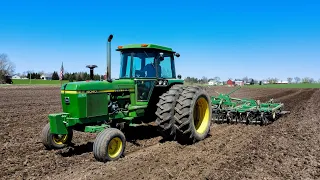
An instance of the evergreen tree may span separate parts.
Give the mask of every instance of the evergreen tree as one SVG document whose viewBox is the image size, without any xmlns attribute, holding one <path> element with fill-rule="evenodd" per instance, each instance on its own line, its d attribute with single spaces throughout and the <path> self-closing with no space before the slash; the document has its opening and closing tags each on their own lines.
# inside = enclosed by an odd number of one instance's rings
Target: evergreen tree
<svg viewBox="0 0 320 180">
<path fill-rule="evenodd" d="M 59 76 L 57 72 L 55 70 L 52 75 L 52 80 L 59 80 Z"/>
</svg>

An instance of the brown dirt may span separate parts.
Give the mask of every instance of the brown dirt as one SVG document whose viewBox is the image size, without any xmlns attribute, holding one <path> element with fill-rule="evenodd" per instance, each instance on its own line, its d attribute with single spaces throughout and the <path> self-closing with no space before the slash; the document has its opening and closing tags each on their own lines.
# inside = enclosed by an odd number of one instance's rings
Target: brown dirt
<svg viewBox="0 0 320 180">
<path fill-rule="evenodd" d="M 75 147 L 60 151 L 46 151 L 42 145 L 39 136 L 43 126 L 47 123 L 47 114 L 61 111 L 59 92 L 59 87 L 50 87 L 6 86 L 0 88 L 0 141 L 2 145 L 0 149 L 0 179 L 7 179 L 153 179 L 320 179 L 320 173 L 320 102 L 320 89 L 241 89 L 232 95 L 241 98 L 246 97 L 257 98 L 263 101 L 273 98 L 284 103 L 287 110 L 291 110 L 290 114 L 265 127 L 240 125 L 213 125 L 210 136 L 205 140 L 190 146 L 183 146 L 173 142 L 158 142 L 162 139 L 152 126 L 140 127 L 130 132 L 127 144 L 126 157 L 114 162 L 102 163 L 95 161 L 92 152 L 92 144 L 96 135 L 76 132 L 73 140 Z M 231 88 L 215 88 L 215 90 L 224 93 L 228 92 Z M 212 88 L 208 88 L 209 95 L 217 95 Z"/>
</svg>

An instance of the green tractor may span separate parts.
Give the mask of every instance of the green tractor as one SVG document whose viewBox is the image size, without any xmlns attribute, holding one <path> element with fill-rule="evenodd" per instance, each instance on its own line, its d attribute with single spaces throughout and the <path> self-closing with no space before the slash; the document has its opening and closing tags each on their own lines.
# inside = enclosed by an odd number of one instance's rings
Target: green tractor
<svg viewBox="0 0 320 180">
<path fill-rule="evenodd" d="M 61 87 L 61 100 L 63 112 L 48 115 L 49 123 L 42 129 L 42 142 L 47 149 L 56 149 L 63 148 L 71 144 L 73 135 L 73 131 L 78 131 L 92 133 L 98 133 L 93 145 L 93 153 L 96 160 L 103 162 L 115 160 L 123 157 L 126 145 L 126 138 L 122 130 L 129 126 L 134 126 L 146 123 L 156 122 L 157 128 L 164 139 L 170 140 L 174 140 L 182 144 L 192 144 L 207 137 L 210 129 L 212 108 L 210 98 L 207 93 L 201 88 L 184 86 L 183 81 L 180 75 L 176 76 L 175 63 L 175 57 L 181 56 L 170 48 L 153 44 L 134 44 L 122 46 L 118 46 L 117 50 L 121 55 L 120 77 L 117 79 L 111 79 L 111 41 L 114 35 L 110 35 L 108 39 L 106 80 L 102 81 L 86 81 L 65 83 Z"/>
</svg>

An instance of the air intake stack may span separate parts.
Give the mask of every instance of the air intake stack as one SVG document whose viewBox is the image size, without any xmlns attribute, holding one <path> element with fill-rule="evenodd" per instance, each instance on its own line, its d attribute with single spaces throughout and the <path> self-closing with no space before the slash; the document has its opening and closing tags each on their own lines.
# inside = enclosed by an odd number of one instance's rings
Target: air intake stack
<svg viewBox="0 0 320 180">
<path fill-rule="evenodd" d="M 87 65 L 86 67 L 90 69 L 90 80 L 93 80 L 94 78 L 94 68 L 99 67 L 96 65 Z"/>
</svg>

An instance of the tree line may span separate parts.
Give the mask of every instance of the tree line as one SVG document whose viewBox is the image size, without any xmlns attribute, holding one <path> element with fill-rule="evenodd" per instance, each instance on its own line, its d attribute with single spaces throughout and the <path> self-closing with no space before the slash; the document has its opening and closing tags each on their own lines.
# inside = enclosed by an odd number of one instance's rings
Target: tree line
<svg viewBox="0 0 320 180">
<path fill-rule="evenodd" d="M 0 53 L 0 83 L 4 82 L 6 80 L 6 76 L 9 76 L 14 74 L 15 70 L 15 66 L 13 62 L 11 62 L 7 54 L 3 53 Z M 77 81 L 90 80 L 90 74 L 86 72 L 75 72 L 71 73 L 66 71 L 63 75 L 63 80 L 67 80 L 71 82 L 73 81 Z M 220 77 L 216 76 L 217 77 L 209 78 L 204 76 L 201 78 L 191 77 L 187 77 L 183 80 L 188 83 L 196 83 L 205 84 L 212 80 L 216 81 L 217 82 L 221 82 Z M 241 80 L 245 82 L 257 84 L 260 82 L 265 82 L 265 81 L 271 84 L 278 82 L 279 78 L 270 78 L 266 79 L 258 80 L 251 78 L 245 77 L 243 78 L 237 79 L 227 78 L 229 79 L 237 81 L 237 80 Z M 287 79 L 288 83 L 316 83 L 316 82 L 320 83 L 320 79 L 317 81 L 312 78 L 308 77 L 301 78 L 299 77 L 288 77 Z M 23 77 L 34 79 L 41 79 L 41 75 L 42 75 L 46 74 L 42 71 L 38 72 L 27 71 L 22 73 L 17 73 L 16 75 Z M 49 78 L 53 80 L 59 80 L 59 73 L 55 70 Z M 103 75 L 102 75 L 95 74 L 93 78 L 95 80 L 105 79 Z"/>
<path fill-rule="evenodd" d="M 234 78 L 229 78 L 226 80 L 239 81 L 243 81 L 247 83 L 253 84 L 257 84 L 261 83 L 266 82 L 270 84 L 274 84 L 278 82 L 280 80 L 277 78 L 272 78 L 262 79 L 260 80 L 252 78 L 246 77 L 242 78 L 238 78 L 232 79 Z M 208 78 L 204 76 L 202 78 L 190 77 L 189 76 L 184 79 L 185 81 L 185 82 L 193 84 L 197 83 L 198 84 L 206 84 L 210 81 L 213 80 L 217 82 L 221 82 L 222 84 L 222 81 L 220 81 L 220 77 Z M 291 78 L 293 77 L 288 77 L 287 79 L 288 83 L 320 83 L 320 79 L 317 81 L 312 78 L 308 77 L 300 78 L 301 77 L 297 77 Z"/>
<path fill-rule="evenodd" d="M 67 80 L 71 82 L 75 81 L 79 81 L 90 80 L 90 74 L 86 72 L 75 72 L 71 73 L 68 72 L 64 73 L 63 72 L 62 80 Z M 29 79 L 41 79 L 41 76 L 46 74 L 42 72 L 32 72 L 28 71 L 18 75 L 25 77 Z M 55 71 L 48 77 L 51 78 L 53 80 L 60 80 L 60 73 L 59 73 L 56 71 Z M 96 73 L 93 77 L 93 80 L 99 80 L 104 78 L 102 74 L 101 76 L 97 74 Z"/>
</svg>

